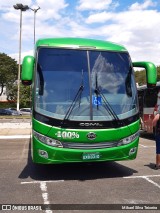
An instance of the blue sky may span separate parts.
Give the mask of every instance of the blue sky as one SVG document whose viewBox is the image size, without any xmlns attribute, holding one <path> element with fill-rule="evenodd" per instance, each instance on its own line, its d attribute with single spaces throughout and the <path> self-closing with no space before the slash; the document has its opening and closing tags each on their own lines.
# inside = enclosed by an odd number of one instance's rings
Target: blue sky
<svg viewBox="0 0 160 213">
<path fill-rule="evenodd" d="M 36 9 L 39 5 L 41 9 L 36 14 L 36 39 L 47 37 L 81 37 L 101 39 L 119 43 L 125 46 L 131 54 L 132 61 L 151 61 L 160 66 L 160 0 L 23 0 L 19 1 L 15 0 L 0 0 L 0 27 L 1 31 L 0 36 L 0 52 L 3 52 L 18 60 L 19 40 L 19 25 L 20 13 L 12 7 L 17 3 L 27 4 L 31 8 Z M 33 55 L 33 27 L 34 15 L 33 11 L 29 10 L 23 13 L 22 40 L 22 57 L 29 54 Z"/>
</svg>

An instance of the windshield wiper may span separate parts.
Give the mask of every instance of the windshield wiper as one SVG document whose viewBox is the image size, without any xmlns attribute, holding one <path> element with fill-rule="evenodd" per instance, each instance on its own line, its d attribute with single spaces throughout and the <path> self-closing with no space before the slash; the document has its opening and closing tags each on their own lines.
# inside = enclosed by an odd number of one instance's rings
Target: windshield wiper
<svg viewBox="0 0 160 213">
<path fill-rule="evenodd" d="M 72 112 L 78 99 L 79 99 L 79 107 L 80 105 L 81 95 L 83 91 L 84 87 L 82 84 L 79 88 L 78 92 L 76 93 L 75 97 L 70 106 L 63 120 L 62 124 L 64 124 L 64 121 L 67 120 L 69 120 L 67 119 L 71 116 L 70 115 Z"/>
<path fill-rule="evenodd" d="M 83 80 L 83 69 L 82 72 L 82 77 L 81 84 L 72 102 L 67 112 L 66 113 L 62 122 L 63 125 L 64 123 L 64 121 L 68 120 L 76 104 L 78 99 L 79 99 L 79 106 L 80 108 L 81 100 L 81 96 L 84 89 Z"/>
<path fill-rule="evenodd" d="M 98 88 L 94 90 L 96 91 L 95 92 L 97 96 L 99 95 L 102 99 L 105 105 L 105 107 L 108 112 L 114 119 L 114 120 L 119 121 L 119 119 L 117 115 L 114 111 L 109 103 L 103 93 L 102 94 Z"/>
<path fill-rule="evenodd" d="M 99 91 L 98 90 L 98 86 L 97 73 L 96 74 L 96 85 L 95 92 L 97 100 L 97 105 L 96 103 L 97 107 L 97 111 L 99 109 L 98 102 L 98 97 Z"/>
<path fill-rule="evenodd" d="M 98 87 L 97 74 L 96 72 L 96 87 L 94 91 L 97 97 L 97 111 L 98 109 L 98 95 L 101 97 L 105 105 L 105 107 L 107 111 L 114 119 L 114 120 L 119 121 L 119 119 L 117 115 L 114 111 L 104 95 L 99 89 Z"/>
<path fill-rule="evenodd" d="M 43 96 L 44 90 L 44 79 L 41 67 L 40 66 L 38 62 L 37 67 L 37 71 L 39 75 L 39 95 L 42 96 Z"/>
<path fill-rule="evenodd" d="M 132 97 L 132 93 L 131 82 L 132 68 L 131 66 L 129 69 L 129 71 L 125 80 L 125 82 L 126 92 L 127 96 Z"/>
</svg>

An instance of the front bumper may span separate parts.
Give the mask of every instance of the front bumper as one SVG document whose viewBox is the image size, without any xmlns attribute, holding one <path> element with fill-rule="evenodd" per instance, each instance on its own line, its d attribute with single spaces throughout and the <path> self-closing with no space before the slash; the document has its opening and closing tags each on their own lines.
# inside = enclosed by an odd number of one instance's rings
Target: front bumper
<svg viewBox="0 0 160 213">
<path fill-rule="evenodd" d="M 135 139 L 133 142 L 126 145 L 109 148 L 93 149 L 77 149 L 61 148 L 57 148 L 46 145 L 37 140 L 33 137 L 32 146 L 32 158 L 34 163 L 49 164 L 69 163 L 82 162 L 88 162 L 109 161 L 113 161 L 128 160 L 132 160 L 136 158 L 138 149 L 139 138 Z M 83 153 L 99 153 L 100 157 L 99 159 L 91 159 L 83 160 L 82 155 L 83 157 Z"/>
</svg>

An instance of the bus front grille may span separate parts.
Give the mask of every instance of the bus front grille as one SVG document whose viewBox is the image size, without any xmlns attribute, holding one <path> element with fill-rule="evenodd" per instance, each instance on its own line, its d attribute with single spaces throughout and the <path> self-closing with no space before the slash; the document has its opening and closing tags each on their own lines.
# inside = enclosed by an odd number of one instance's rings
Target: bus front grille
<svg viewBox="0 0 160 213">
<path fill-rule="evenodd" d="M 118 142 L 116 141 L 112 142 L 107 142 L 91 143 L 81 143 L 65 142 L 61 142 L 63 146 L 63 148 L 76 149 L 96 149 L 109 148 L 116 147 L 118 144 Z"/>
</svg>

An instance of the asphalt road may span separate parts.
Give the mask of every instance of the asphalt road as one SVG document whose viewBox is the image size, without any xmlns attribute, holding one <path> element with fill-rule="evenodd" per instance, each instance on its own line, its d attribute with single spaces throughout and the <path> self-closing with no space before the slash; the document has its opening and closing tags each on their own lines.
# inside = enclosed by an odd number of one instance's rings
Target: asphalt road
<svg viewBox="0 0 160 213">
<path fill-rule="evenodd" d="M 127 210 L 129 212 L 160 212 L 160 210 L 152 210 L 156 205 L 160 203 L 160 170 L 154 170 L 155 156 L 155 144 L 152 137 L 144 138 L 141 137 L 139 146 L 138 155 L 136 160 L 130 161 L 111 162 L 86 164 L 81 163 L 75 164 L 51 165 L 33 165 L 31 158 L 30 139 L 26 138 L 12 139 L 0 139 L 0 204 L 26 205 L 27 204 L 33 205 L 44 204 L 85 204 L 77 207 L 77 210 L 71 210 L 74 206 L 70 205 L 68 210 L 46 210 L 42 211 L 38 210 L 36 212 L 54 213 L 65 212 L 93 212 L 93 208 L 95 213 L 100 212 L 126 212 L 126 209 L 120 210 L 114 210 L 114 208 L 129 208 L 133 206 L 134 210 Z M 104 210 L 98 210 L 99 204 L 120 204 L 120 207 L 115 205 L 107 205 Z M 4 212 L 22 212 L 22 210 L 15 210 L 14 208 L 10 211 L 1 211 Z M 145 210 L 149 205 L 154 206 L 149 210 Z M 87 204 L 98 204 L 91 207 Z M 144 210 L 138 210 L 141 206 Z M 80 210 L 84 208 L 88 208 L 88 210 Z M 36 211 L 28 211 L 32 213 Z"/>
</svg>

